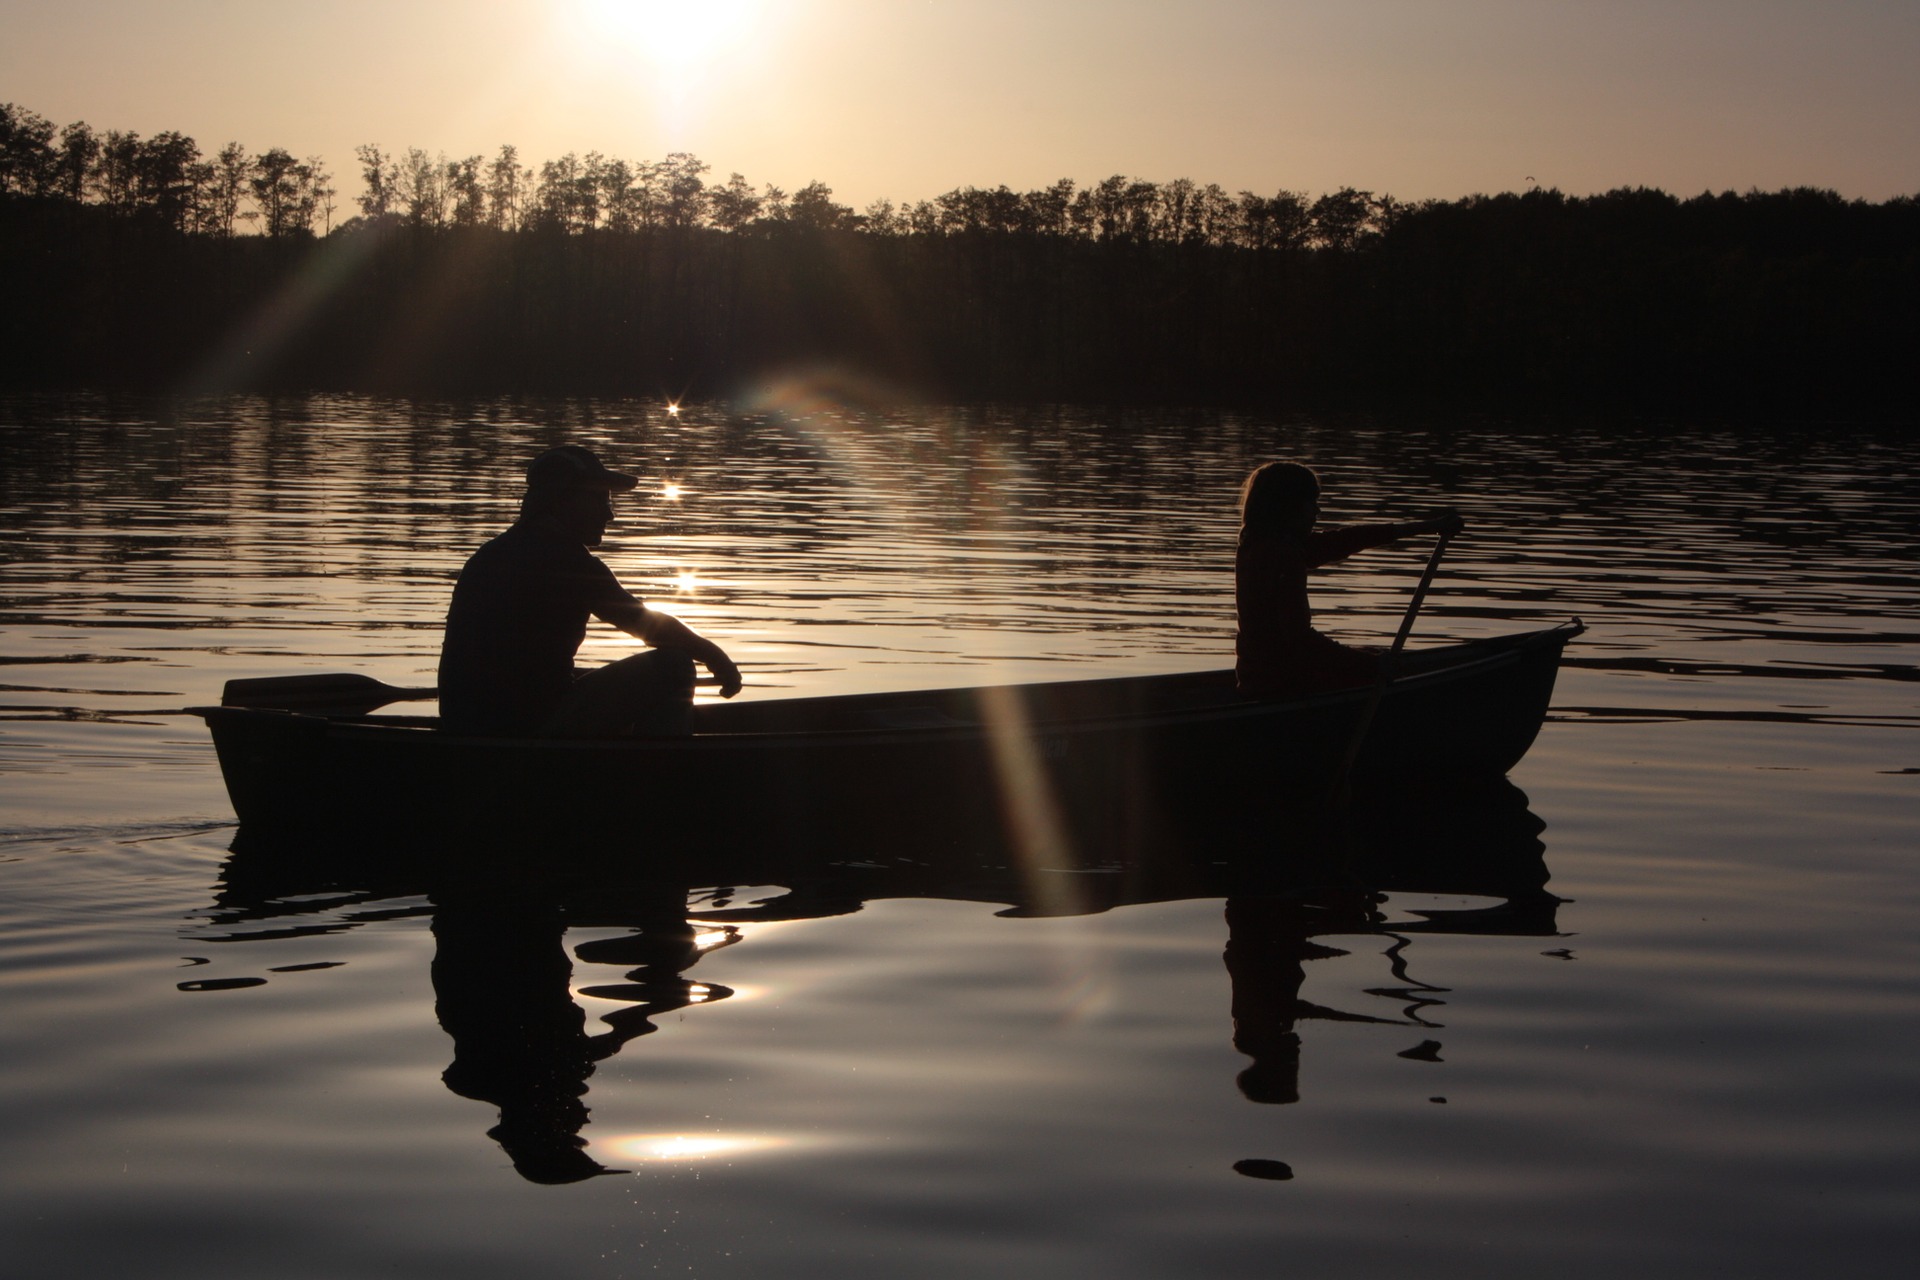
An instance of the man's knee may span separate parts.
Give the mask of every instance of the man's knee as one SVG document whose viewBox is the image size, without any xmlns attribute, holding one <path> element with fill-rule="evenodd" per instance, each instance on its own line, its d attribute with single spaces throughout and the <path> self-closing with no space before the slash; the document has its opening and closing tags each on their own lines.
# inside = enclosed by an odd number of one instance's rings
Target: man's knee
<svg viewBox="0 0 1920 1280">
<path fill-rule="evenodd" d="M 654 649 L 622 660 L 612 666 L 623 669 L 618 678 L 624 697 L 672 702 L 691 701 L 696 681 L 694 660 L 681 651 Z"/>
<path fill-rule="evenodd" d="M 605 682 L 634 683 L 663 688 L 693 687 L 696 663 L 686 653 L 672 650 L 650 649 L 616 661 L 586 675 Z"/>
<path fill-rule="evenodd" d="M 660 684 L 666 688 L 691 690 L 695 684 L 696 663 L 687 653 L 674 650 L 656 650 L 651 653 Z"/>
</svg>

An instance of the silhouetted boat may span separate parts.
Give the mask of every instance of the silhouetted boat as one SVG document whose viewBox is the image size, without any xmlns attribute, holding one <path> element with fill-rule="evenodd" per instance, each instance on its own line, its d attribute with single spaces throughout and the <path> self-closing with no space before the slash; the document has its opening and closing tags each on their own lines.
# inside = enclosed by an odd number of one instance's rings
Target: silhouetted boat
<svg viewBox="0 0 1920 1280">
<path fill-rule="evenodd" d="M 600 741 L 481 738 L 442 733 L 433 717 L 368 715 L 343 718 L 233 707 L 195 709 L 211 729 L 230 797 L 244 828 L 330 830 L 377 829 L 546 839 L 631 834 L 630 848 L 663 838 L 772 843 L 783 849 L 847 853 L 893 847 L 907 828 L 957 844 L 1010 839 L 1028 847 L 1196 844 L 1259 828 L 1260 815 L 1332 789 L 1377 691 L 1362 687 L 1287 700 L 1250 701 L 1236 695 L 1231 670 L 1076 681 L 710 704 L 696 707 L 692 737 Z M 1460 661 L 1385 685 L 1352 769 L 1352 787 L 1361 794 L 1451 787 L 1503 777 L 1529 749 L 1547 711 L 1561 651 L 1583 628 L 1576 620 L 1555 628 L 1457 646 Z"/>
</svg>

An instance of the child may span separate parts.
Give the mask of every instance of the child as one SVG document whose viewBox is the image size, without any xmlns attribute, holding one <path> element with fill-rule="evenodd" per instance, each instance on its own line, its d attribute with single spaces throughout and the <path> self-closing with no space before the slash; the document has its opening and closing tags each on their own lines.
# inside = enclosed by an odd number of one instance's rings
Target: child
<svg viewBox="0 0 1920 1280">
<path fill-rule="evenodd" d="M 1314 533 L 1320 486 L 1314 471 L 1297 463 L 1275 462 L 1255 469 L 1242 487 L 1242 522 L 1236 559 L 1236 597 L 1239 627 L 1236 642 L 1238 688 L 1248 697 L 1293 696 L 1328 689 L 1370 684 L 1380 677 L 1384 653 L 1342 645 L 1313 628 L 1305 580 L 1309 572 L 1363 550 L 1414 535 L 1433 533 L 1455 534 L 1464 526 L 1461 517 L 1450 509 L 1420 521 L 1353 526 Z"/>
</svg>

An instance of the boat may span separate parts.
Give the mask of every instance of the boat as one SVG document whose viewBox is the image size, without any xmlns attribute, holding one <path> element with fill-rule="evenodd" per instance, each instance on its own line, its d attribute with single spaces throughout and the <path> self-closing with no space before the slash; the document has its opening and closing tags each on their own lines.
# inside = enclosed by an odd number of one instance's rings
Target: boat
<svg viewBox="0 0 1920 1280">
<path fill-rule="evenodd" d="M 1241 698 L 1230 670 L 696 705 L 691 736 L 587 741 L 478 737 L 442 732 L 433 716 L 363 714 L 340 716 L 232 705 L 192 709 L 208 723 L 232 803 L 244 831 L 411 832 L 464 842 L 592 844 L 629 855 L 653 842 L 747 843 L 801 853 L 852 856 L 897 848 L 905 832 L 952 847 L 1000 844 L 1043 860 L 1077 848 L 1205 847 L 1220 840 L 1261 837 L 1268 819 L 1312 796 L 1398 794 L 1500 780 L 1530 748 L 1547 711 L 1562 650 L 1584 627 L 1576 620 L 1548 629 L 1452 646 L 1455 661 L 1385 683 L 1275 701 Z"/>
</svg>

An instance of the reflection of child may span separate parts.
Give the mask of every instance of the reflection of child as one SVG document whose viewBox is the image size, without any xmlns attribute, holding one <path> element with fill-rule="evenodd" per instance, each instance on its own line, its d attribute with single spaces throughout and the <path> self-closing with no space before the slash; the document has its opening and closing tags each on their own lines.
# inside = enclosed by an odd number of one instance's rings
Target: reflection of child
<svg viewBox="0 0 1920 1280">
<path fill-rule="evenodd" d="M 1236 597 L 1239 628 L 1236 641 L 1238 687 L 1243 694 L 1254 697 L 1288 696 L 1319 690 L 1369 684 L 1380 676 L 1381 653 L 1345 646 L 1318 632 L 1312 625 L 1306 582 L 1308 572 L 1366 549 L 1422 533 L 1457 534 L 1464 522 L 1451 509 L 1411 523 L 1358 525 L 1315 533 L 1320 485 L 1314 471 L 1297 463 L 1274 462 L 1255 469 L 1242 487 L 1242 522 L 1236 560 Z"/>
</svg>

